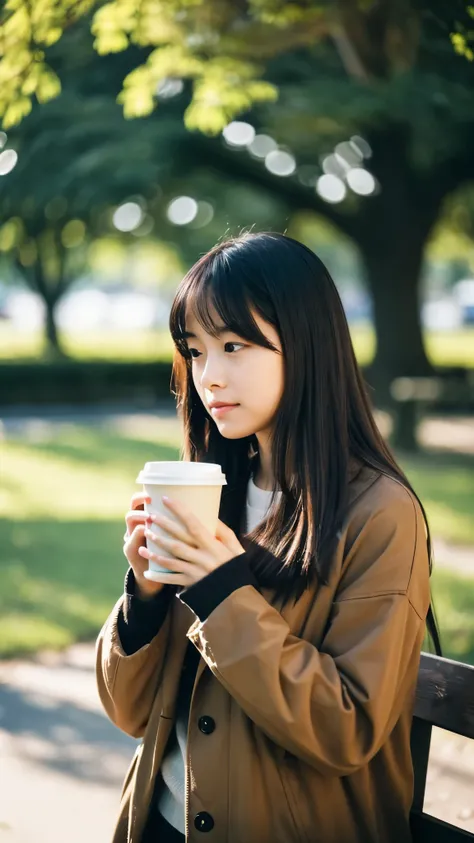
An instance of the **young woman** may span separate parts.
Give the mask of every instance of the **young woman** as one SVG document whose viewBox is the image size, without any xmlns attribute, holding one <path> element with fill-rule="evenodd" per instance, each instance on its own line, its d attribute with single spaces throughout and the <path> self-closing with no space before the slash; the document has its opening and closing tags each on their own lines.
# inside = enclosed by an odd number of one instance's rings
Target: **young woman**
<svg viewBox="0 0 474 843">
<path fill-rule="evenodd" d="M 123 550 L 130 564 L 123 593 L 99 635 L 97 657 L 98 690 L 109 717 L 128 734 L 142 739 L 126 779 L 113 843 L 172 843 L 207 840 L 228 843 L 408 843 L 413 779 L 410 751 L 410 730 L 420 652 L 427 622 L 437 649 L 440 645 L 429 601 L 430 539 L 423 507 L 375 427 L 338 293 L 322 262 L 304 245 L 278 234 L 251 234 L 220 244 L 196 263 L 179 286 L 171 311 L 170 328 L 176 348 L 172 383 L 184 429 L 183 460 L 217 462 L 226 475 L 217 534 L 213 537 L 190 511 L 171 499 L 167 505 L 180 522 L 155 517 L 170 537 L 159 544 L 173 554 L 173 561 L 157 555 L 154 559 L 171 570 L 157 584 L 143 577 L 151 555 L 144 544 L 149 528 L 143 508 L 144 495 L 133 495 Z"/>
</svg>

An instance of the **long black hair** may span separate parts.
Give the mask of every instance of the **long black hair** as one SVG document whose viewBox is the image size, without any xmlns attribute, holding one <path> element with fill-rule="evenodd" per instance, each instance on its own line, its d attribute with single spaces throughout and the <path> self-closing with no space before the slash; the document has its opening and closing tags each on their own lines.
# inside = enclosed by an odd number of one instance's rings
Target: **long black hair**
<svg viewBox="0 0 474 843">
<path fill-rule="evenodd" d="M 241 537 L 245 531 L 244 525 L 247 482 L 258 458 L 258 443 L 255 435 L 233 440 L 223 437 L 207 412 L 193 383 L 190 354 L 184 337 L 186 314 L 192 311 L 206 332 L 217 336 L 211 312 L 211 305 L 229 330 L 256 345 L 277 350 L 261 332 L 251 314 L 251 308 L 276 329 L 281 341 L 286 381 L 274 425 L 272 444 L 273 473 L 282 494 L 279 502 L 274 493 L 268 517 L 248 535 L 270 551 L 259 573 L 261 583 L 271 585 L 285 598 L 298 597 L 315 576 L 321 585 L 328 583 L 337 537 L 348 511 L 349 480 L 355 464 L 364 464 L 397 479 L 418 498 L 377 428 L 364 383 L 355 355 L 343 306 L 334 283 L 322 262 L 310 249 L 290 237 L 273 233 L 246 234 L 220 243 L 193 266 L 179 285 L 172 305 L 169 326 L 176 348 L 173 365 L 172 388 L 185 431 L 181 459 L 219 463 L 228 480 L 222 495 L 220 517 Z M 441 653 L 439 633 L 431 605 L 426 620 L 436 653 Z M 419 500 L 426 523 L 430 575 L 432 567 L 431 539 L 425 511 Z"/>
</svg>

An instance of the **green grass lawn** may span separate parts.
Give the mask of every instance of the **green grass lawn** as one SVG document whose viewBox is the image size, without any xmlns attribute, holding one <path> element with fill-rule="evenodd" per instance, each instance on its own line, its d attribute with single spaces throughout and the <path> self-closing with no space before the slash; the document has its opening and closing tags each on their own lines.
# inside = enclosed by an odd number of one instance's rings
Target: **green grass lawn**
<svg viewBox="0 0 474 843">
<path fill-rule="evenodd" d="M 63 337 L 64 348 L 73 358 L 84 359 L 148 360 L 170 358 L 172 354 L 172 343 L 168 330 L 150 331 L 108 332 L 101 331 L 67 335 Z M 428 333 L 426 339 L 428 353 L 434 364 L 442 366 L 461 365 L 474 367 L 474 329 L 464 329 L 456 331 Z M 0 324 L 0 361 L 15 361 L 40 359 L 43 354 L 43 338 L 39 332 L 17 333 L 7 324 Z M 352 328 L 352 335 L 357 356 L 362 366 L 371 362 L 375 349 L 375 339 L 372 327 L 359 327 Z"/>
<path fill-rule="evenodd" d="M 75 641 L 94 638 L 122 590 L 126 561 L 122 553 L 123 520 L 131 495 L 140 488 L 135 483 L 138 471 L 145 461 L 178 458 L 179 429 L 175 419 L 157 418 L 155 434 L 151 435 L 149 426 L 140 429 L 137 422 L 132 434 L 110 428 L 65 424 L 58 430 L 38 428 L 34 442 L 18 438 L 4 441 L 1 460 L 2 482 L 0 502 L 0 558 L 2 634 L 0 638 L 0 656 L 7 657 L 47 647 L 61 648 Z M 423 498 L 430 516 L 433 533 L 453 540 L 474 543 L 474 528 L 470 501 L 474 500 L 474 470 L 467 458 L 443 457 L 438 465 L 432 456 L 413 461 L 404 460 L 404 467 Z M 464 580 L 440 568 L 434 573 L 433 584 L 438 615 L 445 639 L 446 655 L 474 662 L 474 580 Z"/>
</svg>

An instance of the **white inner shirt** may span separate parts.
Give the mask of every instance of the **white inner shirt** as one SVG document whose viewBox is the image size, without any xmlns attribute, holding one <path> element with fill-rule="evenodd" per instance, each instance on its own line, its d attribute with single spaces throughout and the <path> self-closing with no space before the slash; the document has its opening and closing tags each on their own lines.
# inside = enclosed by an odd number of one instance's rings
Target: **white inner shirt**
<svg viewBox="0 0 474 843">
<path fill-rule="evenodd" d="M 188 718 L 178 717 L 176 723 L 176 737 L 162 763 L 161 774 L 164 783 L 158 801 L 158 809 L 167 822 L 184 835 L 185 831 L 184 810 L 185 772 L 186 746 L 188 723 Z M 247 526 L 246 533 L 250 532 L 264 519 L 271 504 L 272 491 L 263 490 L 256 486 L 252 477 L 248 482 L 246 505 Z M 277 491 L 277 498 L 281 497 L 281 491 Z"/>
</svg>

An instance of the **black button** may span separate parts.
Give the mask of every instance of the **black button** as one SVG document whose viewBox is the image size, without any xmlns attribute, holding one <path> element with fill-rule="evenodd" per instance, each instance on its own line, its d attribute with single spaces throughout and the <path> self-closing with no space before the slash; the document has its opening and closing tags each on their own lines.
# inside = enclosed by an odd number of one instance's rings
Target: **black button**
<svg viewBox="0 0 474 843">
<path fill-rule="evenodd" d="M 214 826 L 214 821 L 212 817 L 209 813 L 205 812 L 199 812 L 195 817 L 194 824 L 196 829 L 201 832 L 208 832 L 212 830 Z"/>
<path fill-rule="evenodd" d="M 215 729 L 216 725 L 214 719 L 208 716 L 203 716 L 199 718 L 198 724 L 200 731 L 207 735 L 211 734 Z"/>
</svg>

